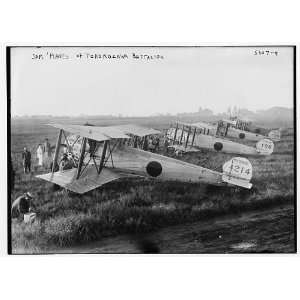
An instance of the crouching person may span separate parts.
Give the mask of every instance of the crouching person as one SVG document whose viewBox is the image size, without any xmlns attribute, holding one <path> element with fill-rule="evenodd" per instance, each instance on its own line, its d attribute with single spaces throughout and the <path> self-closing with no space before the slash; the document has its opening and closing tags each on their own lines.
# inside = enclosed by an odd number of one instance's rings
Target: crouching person
<svg viewBox="0 0 300 300">
<path fill-rule="evenodd" d="M 11 217 L 14 218 L 23 219 L 25 214 L 32 212 L 36 209 L 33 203 L 33 199 L 32 195 L 28 192 L 25 193 L 17 198 L 12 204 L 11 213 Z"/>
</svg>

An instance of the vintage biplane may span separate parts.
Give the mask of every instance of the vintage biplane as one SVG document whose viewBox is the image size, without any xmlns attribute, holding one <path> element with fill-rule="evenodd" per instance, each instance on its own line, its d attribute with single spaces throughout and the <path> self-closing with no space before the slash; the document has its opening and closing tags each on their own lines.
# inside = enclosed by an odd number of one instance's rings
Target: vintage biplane
<svg viewBox="0 0 300 300">
<path fill-rule="evenodd" d="M 215 136 L 230 138 L 235 138 L 241 140 L 255 141 L 259 141 L 269 139 L 273 141 L 280 141 L 280 129 L 272 130 L 268 133 L 268 137 L 261 134 L 245 130 L 246 128 L 235 120 L 222 119 L 215 124 L 210 124 L 203 122 L 199 122 L 191 124 L 197 126 L 201 129 L 206 130 L 206 134 L 209 134 Z"/>
<path fill-rule="evenodd" d="M 232 121 L 232 128 L 238 129 L 247 132 L 247 133 L 258 134 L 262 135 L 263 134 L 265 135 L 272 140 L 276 142 L 280 141 L 281 137 L 281 130 L 279 129 L 268 130 L 268 129 L 256 126 L 249 120 L 247 119 L 243 119 L 236 117 L 230 117 L 230 121 Z"/>
<path fill-rule="evenodd" d="M 256 127 L 253 127 L 252 123 L 248 121 L 244 121 L 236 118 L 231 118 L 229 119 L 223 119 L 214 124 L 211 124 L 203 122 L 198 122 L 193 124 L 205 130 L 211 135 L 223 137 L 241 139 L 239 140 L 259 141 L 265 139 L 270 139 L 275 142 L 280 141 L 281 137 L 281 133 L 280 129 L 269 130 Z M 264 131 L 266 135 L 260 134 Z"/>
<path fill-rule="evenodd" d="M 177 151 L 188 152 L 196 152 L 203 148 L 212 150 L 218 152 L 232 153 L 246 155 L 269 155 L 273 152 L 274 146 L 273 142 L 268 139 L 262 139 L 256 143 L 256 147 L 249 146 L 228 140 L 214 136 L 212 135 L 216 134 L 213 126 L 209 124 L 203 126 L 203 123 L 199 123 L 191 124 L 178 122 L 171 125 L 167 132 L 166 136 L 170 142 L 170 147 Z"/>
<path fill-rule="evenodd" d="M 54 124 L 48 124 L 59 129 L 55 152 L 51 172 L 47 174 L 39 175 L 37 177 L 53 183 L 73 192 L 82 194 L 101 186 L 111 181 L 126 177 L 132 177 L 155 178 L 161 180 L 206 183 L 216 185 L 235 185 L 249 189 L 253 186 L 250 182 L 252 175 L 252 168 L 251 164 L 247 159 L 240 157 L 233 158 L 223 165 L 223 172 L 219 172 L 172 158 L 142 150 L 137 147 L 140 142 L 145 143 L 149 135 L 159 134 L 160 132 L 156 130 L 134 125 L 124 125 L 103 127 L 74 125 Z M 59 159 L 60 155 L 66 156 L 66 153 L 73 157 L 75 163 L 68 169 L 61 169 Z"/>
</svg>

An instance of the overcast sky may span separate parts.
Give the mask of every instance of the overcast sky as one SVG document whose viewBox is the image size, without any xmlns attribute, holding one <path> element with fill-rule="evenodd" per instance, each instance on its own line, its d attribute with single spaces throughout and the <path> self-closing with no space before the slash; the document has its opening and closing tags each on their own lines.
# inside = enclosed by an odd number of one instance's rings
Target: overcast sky
<svg viewBox="0 0 300 300">
<path fill-rule="evenodd" d="M 73 115 L 86 114 L 93 115 L 108 114 L 133 116 L 197 111 L 199 107 L 212 109 L 215 113 L 226 111 L 229 105 L 252 110 L 266 109 L 275 106 L 293 107 L 293 48 L 226 48 L 222 47 L 188 48 L 149 47 L 135 48 L 124 47 L 112 48 L 105 47 L 97 48 L 13 48 L 11 59 L 11 109 L 12 115 L 37 115 L 41 114 L 64 115 Z M 121 55 L 128 55 L 123 59 L 87 58 L 86 53 L 92 54 Z M 143 54 L 160 56 L 151 60 L 133 58 L 133 52 L 137 55 Z M 255 50 L 266 50 L 271 52 L 259 55 L 255 55 Z M 66 59 L 53 59 L 54 54 L 62 54 Z M 81 58 L 75 56 L 81 53 Z M 278 56 L 273 52 L 278 51 Z"/>
</svg>

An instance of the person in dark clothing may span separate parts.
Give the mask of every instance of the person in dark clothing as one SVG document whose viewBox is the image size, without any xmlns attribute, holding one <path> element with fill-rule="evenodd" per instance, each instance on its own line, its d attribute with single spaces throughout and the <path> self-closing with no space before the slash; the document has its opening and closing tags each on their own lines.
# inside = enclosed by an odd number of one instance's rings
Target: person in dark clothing
<svg viewBox="0 0 300 300">
<path fill-rule="evenodd" d="M 90 155 L 91 157 L 95 155 L 95 151 L 97 146 L 97 141 L 90 139 L 88 139 L 89 149 Z"/>
<path fill-rule="evenodd" d="M 156 138 L 155 136 L 154 143 L 154 152 L 156 152 L 157 153 L 159 149 L 159 147 L 160 141 L 158 135 Z"/>
<path fill-rule="evenodd" d="M 143 143 L 142 150 L 147 151 L 148 151 L 148 137 L 146 136 L 145 135 Z"/>
<path fill-rule="evenodd" d="M 55 165 L 54 172 L 60 171 L 59 170 L 59 166 L 57 162 Z M 50 164 L 50 169 L 52 172 L 53 166 L 53 160 Z"/>
<path fill-rule="evenodd" d="M 165 137 L 164 142 L 164 153 L 167 154 L 168 154 L 169 150 L 169 141 L 167 137 Z"/>
<path fill-rule="evenodd" d="M 32 196 L 28 191 L 21 196 L 16 199 L 12 204 L 11 213 L 12 218 L 17 218 L 21 216 L 23 217 L 24 215 L 25 214 L 31 211 L 36 208 L 32 202 L 33 197 Z"/>
<path fill-rule="evenodd" d="M 30 150 L 29 152 L 25 146 L 24 149 L 24 150 L 22 154 L 23 166 L 24 170 L 24 174 L 26 174 L 28 169 L 28 173 L 32 172 L 31 171 L 31 155 Z"/>
</svg>

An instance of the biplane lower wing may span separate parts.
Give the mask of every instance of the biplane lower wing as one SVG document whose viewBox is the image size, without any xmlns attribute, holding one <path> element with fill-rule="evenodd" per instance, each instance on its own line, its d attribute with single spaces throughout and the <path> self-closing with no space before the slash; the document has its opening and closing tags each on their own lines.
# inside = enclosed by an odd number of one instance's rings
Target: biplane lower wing
<svg viewBox="0 0 300 300">
<path fill-rule="evenodd" d="M 199 152 L 200 150 L 199 148 L 193 147 L 189 147 L 191 146 L 186 147 L 182 145 L 177 145 L 173 144 L 175 145 L 168 146 L 168 148 L 172 148 L 174 151 L 185 152 L 183 153 L 194 152 Z"/>
<path fill-rule="evenodd" d="M 67 170 L 44 174 L 35 176 L 58 185 L 71 191 L 76 193 L 83 194 L 87 192 L 103 185 L 107 183 L 121 178 L 130 177 L 142 177 L 137 175 L 131 174 L 117 170 L 105 168 L 104 167 L 99 175 L 96 169 L 91 165 L 86 168 L 80 178 L 76 180 L 77 169 L 75 168 Z"/>
</svg>

